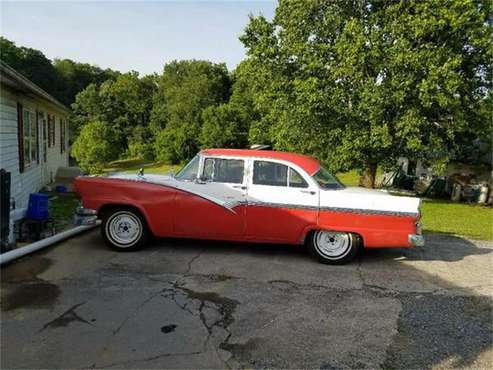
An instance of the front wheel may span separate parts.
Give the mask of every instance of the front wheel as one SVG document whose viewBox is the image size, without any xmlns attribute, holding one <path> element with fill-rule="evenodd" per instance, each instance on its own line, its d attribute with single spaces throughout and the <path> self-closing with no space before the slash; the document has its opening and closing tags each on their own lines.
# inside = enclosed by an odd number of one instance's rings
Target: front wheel
<svg viewBox="0 0 493 370">
<path fill-rule="evenodd" d="M 319 230 L 313 233 L 309 241 L 309 247 L 311 254 L 321 262 L 327 264 L 344 264 L 350 262 L 357 254 L 359 247 L 359 240 L 357 236 L 351 233 L 331 231 Z"/>
<path fill-rule="evenodd" d="M 117 208 L 109 211 L 104 214 L 103 221 L 101 227 L 101 232 L 104 239 L 113 249 L 121 251 L 131 251 L 139 249 L 147 242 L 149 233 L 144 219 L 138 211 L 130 208 Z"/>
</svg>

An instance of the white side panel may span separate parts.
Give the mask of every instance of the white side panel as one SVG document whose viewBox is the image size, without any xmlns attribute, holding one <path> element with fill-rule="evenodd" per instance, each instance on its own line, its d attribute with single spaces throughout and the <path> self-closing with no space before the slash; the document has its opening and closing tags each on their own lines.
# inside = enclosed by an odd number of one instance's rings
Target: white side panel
<svg viewBox="0 0 493 370">
<path fill-rule="evenodd" d="M 360 188 L 356 188 L 348 187 L 348 188 L 337 190 L 320 190 L 320 207 L 325 208 L 346 209 L 350 210 L 384 212 L 407 213 L 417 214 L 419 210 L 420 199 L 412 197 L 394 196 L 382 191 Z"/>
</svg>

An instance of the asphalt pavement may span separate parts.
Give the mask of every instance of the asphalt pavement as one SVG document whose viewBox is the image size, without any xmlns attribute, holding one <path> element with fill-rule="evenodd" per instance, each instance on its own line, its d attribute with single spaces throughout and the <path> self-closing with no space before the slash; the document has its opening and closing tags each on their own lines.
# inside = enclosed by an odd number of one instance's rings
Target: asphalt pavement
<svg viewBox="0 0 493 370">
<path fill-rule="evenodd" d="M 140 252 L 118 253 L 107 248 L 95 230 L 9 264 L 1 268 L 1 368 L 303 368 L 332 369 L 355 368 L 493 368 L 493 271 L 493 243 L 469 240 L 449 235 L 426 234 L 427 244 L 424 248 L 364 251 L 351 265 L 327 266 L 312 260 L 304 247 L 161 239 Z"/>
</svg>

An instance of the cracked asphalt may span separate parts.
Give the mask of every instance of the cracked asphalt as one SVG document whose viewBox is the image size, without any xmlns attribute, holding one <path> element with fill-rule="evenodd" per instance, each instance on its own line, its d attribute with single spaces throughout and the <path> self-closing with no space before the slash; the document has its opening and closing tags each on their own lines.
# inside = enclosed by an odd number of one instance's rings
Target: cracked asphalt
<svg viewBox="0 0 493 370">
<path fill-rule="evenodd" d="M 1 267 L 1 368 L 304 368 L 331 369 L 354 368 L 493 368 L 493 271 L 493 243 L 468 240 L 453 236 L 428 234 L 425 248 L 364 251 L 353 264 L 342 266 L 325 266 L 311 259 L 304 248 L 296 246 L 243 244 L 181 240 L 158 240 L 142 251 L 131 253 L 112 252 L 104 244 L 96 230 Z"/>
</svg>

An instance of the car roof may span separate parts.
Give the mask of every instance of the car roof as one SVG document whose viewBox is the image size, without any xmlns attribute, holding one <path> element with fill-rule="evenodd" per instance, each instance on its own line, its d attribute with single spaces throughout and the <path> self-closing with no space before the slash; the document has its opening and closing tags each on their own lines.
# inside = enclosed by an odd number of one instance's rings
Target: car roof
<svg viewBox="0 0 493 370">
<path fill-rule="evenodd" d="M 293 163 L 301 168 L 311 176 L 320 169 L 320 163 L 314 158 L 304 155 L 288 152 L 265 150 L 235 149 L 203 149 L 200 154 L 211 156 L 229 156 L 250 157 L 282 160 Z"/>
</svg>

